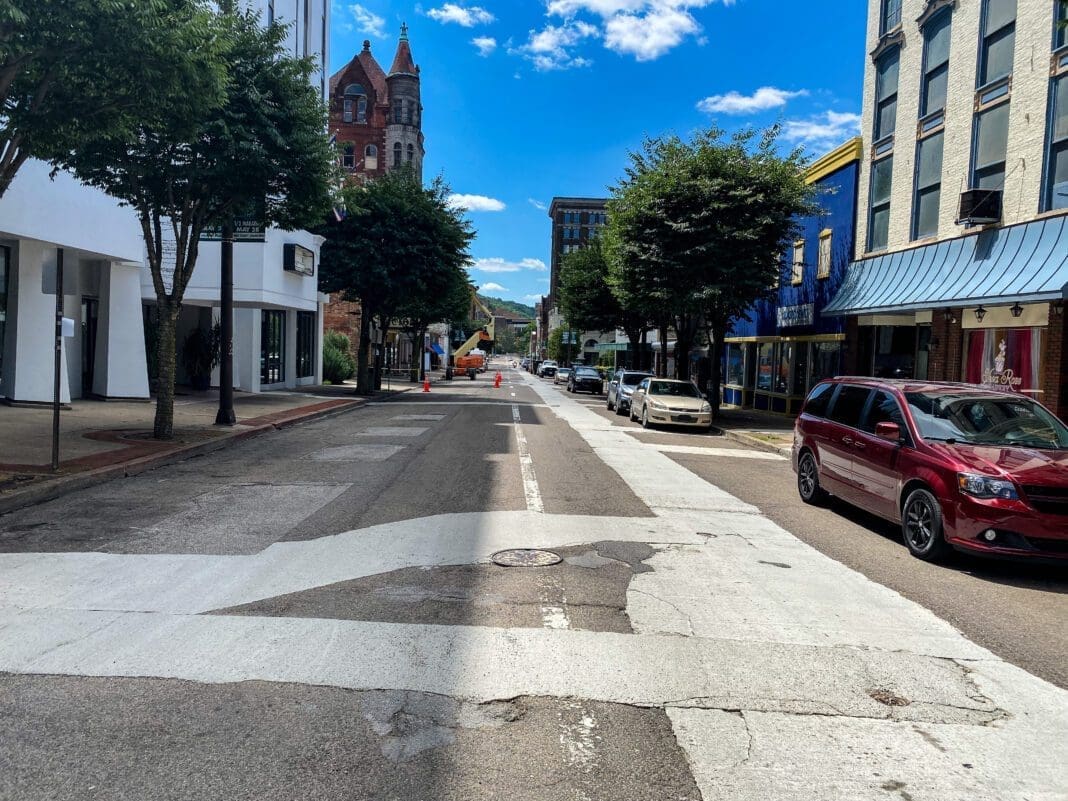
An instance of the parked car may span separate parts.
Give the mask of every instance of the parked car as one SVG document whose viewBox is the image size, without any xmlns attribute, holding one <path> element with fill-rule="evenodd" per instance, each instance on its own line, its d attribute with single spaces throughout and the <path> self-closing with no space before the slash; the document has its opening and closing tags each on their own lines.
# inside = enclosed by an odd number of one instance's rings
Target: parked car
<svg viewBox="0 0 1068 801">
<path fill-rule="evenodd" d="M 691 426 L 708 430 L 711 425 L 712 408 L 695 385 L 687 381 L 647 377 L 642 380 L 632 393 L 629 414 L 631 420 L 640 420 L 643 428 L 649 428 L 657 424 Z"/>
<path fill-rule="evenodd" d="M 566 384 L 572 372 L 572 368 L 566 367 L 558 367 L 553 376 L 553 383 L 556 384 L 564 383 Z"/>
<path fill-rule="evenodd" d="M 651 373 L 640 371 L 625 370 L 621 369 L 613 374 L 608 383 L 606 405 L 609 411 L 615 410 L 617 415 L 623 415 L 629 411 L 631 402 L 631 395 L 636 387 L 644 378 L 653 377 Z"/>
<path fill-rule="evenodd" d="M 601 376 L 598 371 L 590 367 L 576 367 L 569 378 L 567 389 L 569 392 L 576 393 L 582 391 L 587 391 L 593 394 L 600 394 L 603 390 L 603 381 Z"/>
<path fill-rule="evenodd" d="M 537 375 L 540 377 L 553 377 L 557 369 L 557 362 L 552 360 L 545 360 L 539 365 Z"/>
<path fill-rule="evenodd" d="M 911 554 L 923 560 L 938 560 L 954 549 L 984 555 L 1068 560 L 1068 427 L 1046 408 L 1024 395 L 965 384 L 858 378 L 840 378 L 818 384 L 810 393 L 795 424 L 793 462 L 802 501 L 816 504 L 831 495 L 901 525 L 903 539 Z"/>
</svg>

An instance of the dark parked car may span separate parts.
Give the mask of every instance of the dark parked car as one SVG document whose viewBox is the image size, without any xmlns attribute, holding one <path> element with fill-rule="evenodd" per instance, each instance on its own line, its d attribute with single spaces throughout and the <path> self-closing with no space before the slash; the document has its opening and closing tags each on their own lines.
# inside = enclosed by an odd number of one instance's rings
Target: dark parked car
<svg viewBox="0 0 1068 801">
<path fill-rule="evenodd" d="M 613 375 L 608 383 L 606 404 L 609 411 L 614 410 L 617 415 L 625 415 L 630 409 L 631 395 L 639 383 L 647 377 L 652 377 L 651 373 L 639 371 L 623 370 L 617 370 Z"/>
<path fill-rule="evenodd" d="M 575 393 L 583 391 L 587 391 L 593 394 L 600 394 L 603 390 L 603 381 L 599 373 L 594 369 L 590 367 L 575 367 L 572 372 L 568 380 L 567 391 Z"/>
<path fill-rule="evenodd" d="M 840 378 L 818 384 L 810 393 L 795 426 L 793 458 L 801 499 L 813 504 L 829 494 L 901 525 L 903 538 L 911 553 L 920 559 L 936 560 L 954 549 L 985 555 L 1068 560 L 1068 427 L 1042 405 L 1023 395 L 964 384 L 857 378 Z"/>
</svg>

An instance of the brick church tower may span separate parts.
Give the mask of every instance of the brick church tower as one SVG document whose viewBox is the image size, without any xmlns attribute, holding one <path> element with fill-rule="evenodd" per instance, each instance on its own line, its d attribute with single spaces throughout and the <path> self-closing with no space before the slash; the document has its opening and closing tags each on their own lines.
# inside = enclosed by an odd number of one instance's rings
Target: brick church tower
<svg viewBox="0 0 1068 801">
<path fill-rule="evenodd" d="M 410 165 L 421 181 L 424 155 L 424 144 L 419 67 L 414 63 L 406 25 L 402 25 L 400 38 L 389 74 L 385 73 L 372 54 L 370 41 L 364 40 L 362 50 L 344 67 L 331 77 L 329 85 L 329 132 L 335 138 L 340 164 L 352 181 L 365 182 L 400 166 Z M 324 308 L 324 326 L 326 330 L 339 332 L 348 336 L 354 353 L 358 346 L 360 315 L 360 303 L 333 300 Z"/>
</svg>

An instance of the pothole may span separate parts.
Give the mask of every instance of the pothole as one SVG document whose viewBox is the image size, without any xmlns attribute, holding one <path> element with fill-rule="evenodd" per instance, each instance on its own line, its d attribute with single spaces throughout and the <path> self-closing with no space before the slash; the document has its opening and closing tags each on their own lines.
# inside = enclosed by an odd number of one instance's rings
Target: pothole
<svg viewBox="0 0 1068 801">
<path fill-rule="evenodd" d="M 892 707 L 903 707 L 911 704 L 910 700 L 884 689 L 869 690 L 868 695 L 877 702 Z"/>
<path fill-rule="evenodd" d="M 539 549 L 510 549 L 497 552 L 491 556 L 491 560 L 494 564 L 504 567 L 544 567 L 558 564 L 563 560 L 559 555 L 551 551 Z"/>
</svg>

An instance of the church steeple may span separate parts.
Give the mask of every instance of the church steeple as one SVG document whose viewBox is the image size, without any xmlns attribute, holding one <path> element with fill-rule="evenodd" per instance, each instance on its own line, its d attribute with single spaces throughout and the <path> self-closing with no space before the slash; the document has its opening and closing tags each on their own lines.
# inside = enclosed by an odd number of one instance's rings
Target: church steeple
<svg viewBox="0 0 1068 801">
<path fill-rule="evenodd" d="M 418 76 L 418 68 L 414 62 L 411 51 L 408 36 L 408 27 L 405 22 L 401 27 L 401 32 L 395 57 L 391 68 L 389 72 L 389 76 L 400 74 Z"/>
</svg>

